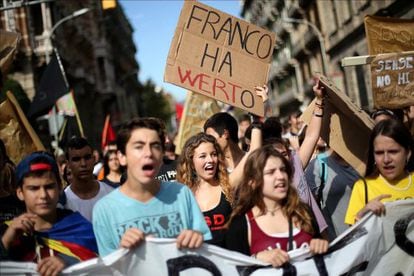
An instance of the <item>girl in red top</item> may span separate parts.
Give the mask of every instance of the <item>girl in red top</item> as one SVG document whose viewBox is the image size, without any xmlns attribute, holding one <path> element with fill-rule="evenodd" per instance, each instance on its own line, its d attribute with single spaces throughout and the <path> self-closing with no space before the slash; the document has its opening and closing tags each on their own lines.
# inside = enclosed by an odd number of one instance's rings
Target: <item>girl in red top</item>
<svg viewBox="0 0 414 276">
<path fill-rule="evenodd" d="M 254 256 L 258 259 L 278 267 L 289 261 L 287 251 L 302 247 L 309 247 L 312 253 L 317 254 L 326 253 L 329 243 L 325 240 L 316 238 L 319 232 L 312 213 L 305 203 L 301 202 L 295 189 L 290 183 L 293 173 L 289 162 L 271 146 L 265 146 L 251 153 L 245 164 L 243 181 L 237 189 L 235 205 L 230 220 L 228 230 L 226 234 L 225 243 L 226 248 Z"/>
</svg>

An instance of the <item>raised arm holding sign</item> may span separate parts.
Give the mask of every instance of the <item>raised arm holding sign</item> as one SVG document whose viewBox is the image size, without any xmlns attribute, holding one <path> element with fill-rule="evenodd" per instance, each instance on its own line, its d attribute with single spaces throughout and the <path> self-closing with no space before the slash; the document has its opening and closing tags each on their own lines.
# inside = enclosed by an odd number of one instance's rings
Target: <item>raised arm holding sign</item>
<svg viewBox="0 0 414 276">
<path fill-rule="evenodd" d="M 366 164 L 366 151 L 368 147 L 368 140 L 370 132 L 374 125 L 373 120 L 350 99 L 346 94 L 342 92 L 329 80 L 325 76 L 320 76 L 320 82 L 325 88 L 325 106 L 321 136 L 323 140 L 361 175 L 365 174 Z M 312 114 L 314 108 L 312 103 L 305 111 L 302 117 L 305 122 L 309 122 L 313 115 Z"/>
</svg>

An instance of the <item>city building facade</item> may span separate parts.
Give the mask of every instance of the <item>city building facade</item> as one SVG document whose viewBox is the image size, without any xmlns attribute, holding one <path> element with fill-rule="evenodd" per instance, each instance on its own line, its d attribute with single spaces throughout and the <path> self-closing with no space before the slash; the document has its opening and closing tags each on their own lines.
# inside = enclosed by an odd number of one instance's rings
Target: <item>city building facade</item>
<svg viewBox="0 0 414 276">
<path fill-rule="evenodd" d="M 110 114 L 112 123 L 115 126 L 121 122 L 139 114 L 139 94 L 140 84 L 138 80 L 139 66 L 135 57 L 137 50 L 132 37 L 133 29 L 119 4 L 115 8 L 103 10 L 101 1 L 90 0 L 50 1 L 44 0 L 32 5 L 0 11 L 0 28 L 22 34 L 17 55 L 8 76 L 14 79 L 20 83 L 31 100 L 34 96 L 42 73 L 55 47 L 60 56 L 69 86 L 73 91 L 81 122 L 84 127 L 84 134 L 97 148 L 99 144 L 106 114 Z M 3 1 L 2 9 L 13 4 L 9 1 Z M 85 13 L 66 20 L 71 15 L 81 11 Z"/>
<path fill-rule="evenodd" d="M 277 37 L 269 80 L 271 91 L 270 97 L 274 114 L 283 117 L 295 110 L 305 108 L 313 97 L 312 89 L 315 73 L 322 73 L 332 80 L 337 86 L 362 108 L 368 110 L 372 109 L 372 101 L 369 67 L 365 65 L 346 67 L 341 66 L 341 60 L 347 57 L 368 55 L 368 50 L 365 37 L 364 22 L 364 15 L 376 15 L 410 19 L 414 19 L 414 2 L 401 0 L 376 1 L 372 0 L 260 0 L 245 0 L 243 4 L 242 15 L 247 21 L 275 32 Z"/>
</svg>

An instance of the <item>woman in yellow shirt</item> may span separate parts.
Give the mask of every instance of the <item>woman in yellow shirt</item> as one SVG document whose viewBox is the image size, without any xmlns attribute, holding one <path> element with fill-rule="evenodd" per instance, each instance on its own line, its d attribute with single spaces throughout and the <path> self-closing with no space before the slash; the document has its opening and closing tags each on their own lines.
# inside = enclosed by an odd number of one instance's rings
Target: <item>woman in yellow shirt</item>
<svg viewBox="0 0 414 276">
<path fill-rule="evenodd" d="M 384 202 L 414 198 L 414 187 L 413 183 L 414 173 L 410 172 L 413 168 L 413 159 L 412 155 L 413 149 L 413 141 L 409 132 L 401 122 L 392 119 L 379 122 L 374 128 L 371 134 L 367 167 L 365 179 L 356 181 L 353 189 L 345 219 L 345 223 L 349 224 L 353 224 L 370 211 L 377 215 L 381 215 L 385 214 L 385 209 Z"/>
</svg>

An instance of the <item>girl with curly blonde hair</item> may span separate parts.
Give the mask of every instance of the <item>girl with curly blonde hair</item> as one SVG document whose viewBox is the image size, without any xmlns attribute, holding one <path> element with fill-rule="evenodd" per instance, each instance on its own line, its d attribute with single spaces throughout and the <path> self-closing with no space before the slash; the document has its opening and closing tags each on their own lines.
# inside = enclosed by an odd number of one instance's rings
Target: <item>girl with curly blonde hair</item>
<svg viewBox="0 0 414 276">
<path fill-rule="evenodd" d="M 254 151 L 247 159 L 244 169 L 243 182 L 237 187 L 236 199 L 233 212 L 230 218 L 225 239 L 225 247 L 248 255 L 252 255 L 261 260 L 269 263 L 276 267 L 280 266 L 289 261 L 287 251 L 303 247 L 309 247 L 312 253 L 317 254 L 326 252 L 328 248 L 328 241 L 319 238 L 319 230 L 310 208 L 300 200 L 295 188 L 291 184 L 293 170 L 288 160 L 270 144 Z"/>
<path fill-rule="evenodd" d="M 185 184 L 192 190 L 199 206 L 205 217 L 207 223 L 214 238 L 209 243 L 222 246 L 224 235 L 223 228 L 227 221 L 232 211 L 231 205 L 233 202 L 233 190 L 229 182 L 228 174 L 225 166 L 223 154 L 216 140 L 213 136 L 203 133 L 198 133 L 187 140 L 180 155 L 177 168 L 177 181 Z"/>
</svg>

